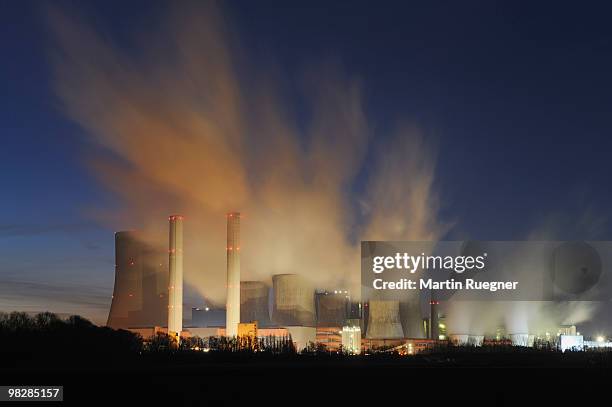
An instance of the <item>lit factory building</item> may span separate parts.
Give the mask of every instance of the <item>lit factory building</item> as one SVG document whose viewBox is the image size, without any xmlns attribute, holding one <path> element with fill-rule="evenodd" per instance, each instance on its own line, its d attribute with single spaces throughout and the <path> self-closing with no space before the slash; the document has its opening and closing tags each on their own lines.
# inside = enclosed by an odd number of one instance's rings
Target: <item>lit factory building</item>
<svg viewBox="0 0 612 407">
<path fill-rule="evenodd" d="M 429 302 L 429 317 L 424 319 L 418 297 L 395 300 L 379 298 L 362 303 L 351 300 L 350 290 L 343 288 L 328 290 L 319 288 L 302 275 L 288 273 L 273 275 L 269 281 L 240 281 L 240 212 L 227 213 L 226 269 L 227 287 L 225 308 L 209 304 L 191 309 L 191 320 L 187 326 L 183 326 L 183 217 L 177 215 L 169 216 L 168 253 L 146 242 L 138 232 L 124 231 L 115 233 L 115 276 L 114 291 L 107 325 L 116 329 L 128 329 L 141 334 L 145 339 L 159 332 L 167 333 L 175 338 L 194 336 L 204 338 L 225 336 L 275 341 L 269 338 L 291 338 L 298 352 L 305 348 L 356 354 L 380 351 L 393 351 L 409 355 L 439 346 L 488 346 L 492 344 L 523 347 L 554 346 L 562 351 L 612 348 L 612 343 L 602 336 L 586 341 L 573 326 L 561 327 L 558 332 L 536 334 L 528 332 L 506 332 L 503 326 L 488 335 L 465 332 L 453 332 L 442 312 L 442 304 L 433 296 Z"/>
</svg>

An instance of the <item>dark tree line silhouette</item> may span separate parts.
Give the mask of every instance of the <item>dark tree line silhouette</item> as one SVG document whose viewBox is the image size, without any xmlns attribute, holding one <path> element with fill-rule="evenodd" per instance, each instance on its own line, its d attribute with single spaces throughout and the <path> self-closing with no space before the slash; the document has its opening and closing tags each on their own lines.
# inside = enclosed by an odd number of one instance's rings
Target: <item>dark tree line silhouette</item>
<svg viewBox="0 0 612 407">
<path fill-rule="evenodd" d="M 94 362 L 110 362 L 135 356 L 141 352 L 143 344 L 140 337 L 127 331 L 115 330 L 105 327 L 98 327 L 86 319 L 75 315 L 63 320 L 53 313 L 45 312 L 33 316 L 20 312 L 15 312 L 8 314 L 0 312 L 0 363 L 2 367 L 23 367 L 29 364 L 44 364 L 59 363 L 63 365 L 68 365 L 75 362 L 80 363 L 85 359 Z"/>
<path fill-rule="evenodd" d="M 116 330 L 106 327 L 97 326 L 86 319 L 75 315 L 63 320 L 51 312 L 44 312 L 33 316 L 22 312 L 13 312 L 9 314 L 0 312 L 0 368 L 26 368 L 30 366 L 48 366 L 52 367 L 89 364 L 96 365 L 124 365 L 139 360 L 147 359 L 147 355 L 164 355 L 211 352 L 217 354 L 280 354 L 291 355 L 297 353 L 291 336 L 254 338 L 249 336 L 239 337 L 183 338 L 178 345 L 167 334 L 159 333 L 152 338 L 143 339 L 140 335 L 126 330 Z"/>
<path fill-rule="evenodd" d="M 270 336 L 257 338 L 250 336 L 239 337 L 183 338 L 178 345 L 173 339 L 162 333 L 146 340 L 139 335 L 128 331 L 96 326 L 84 318 L 77 316 L 61 319 L 54 314 L 46 312 L 33 316 L 24 313 L 15 312 L 8 314 L 0 312 L 0 369 L 26 369 L 33 367 L 60 369 L 73 366 L 98 368 L 106 366 L 125 366 L 141 363 L 141 367 L 159 363 L 213 363 L 231 360 L 257 361 L 264 362 L 268 360 L 309 363 L 308 360 L 332 360 L 350 364 L 359 363 L 367 358 L 368 364 L 386 363 L 390 362 L 415 366 L 479 366 L 493 363 L 503 366 L 608 366 L 612 365 L 612 352 L 568 352 L 564 354 L 542 344 L 532 348 L 515 347 L 505 344 L 493 346 L 471 347 L 440 346 L 410 357 L 405 357 L 392 350 L 385 352 L 371 352 L 359 357 L 346 357 L 341 350 L 331 352 L 320 344 L 310 344 L 304 352 L 298 355 L 291 336 L 276 337 Z"/>
</svg>

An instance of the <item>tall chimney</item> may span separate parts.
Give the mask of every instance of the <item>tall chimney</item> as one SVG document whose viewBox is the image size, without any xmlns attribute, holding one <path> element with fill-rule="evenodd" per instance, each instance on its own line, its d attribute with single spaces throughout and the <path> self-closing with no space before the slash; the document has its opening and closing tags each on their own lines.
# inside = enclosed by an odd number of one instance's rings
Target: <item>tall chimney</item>
<svg viewBox="0 0 612 407">
<path fill-rule="evenodd" d="M 439 301 L 437 301 L 432 293 L 430 304 L 430 339 L 438 340 L 440 335 L 439 322 L 439 313 L 438 311 Z"/>
<path fill-rule="evenodd" d="M 227 215 L 227 245 L 226 249 L 227 255 L 227 285 L 226 320 L 226 336 L 230 337 L 237 336 L 240 319 L 240 212 L 232 212 Z"/>
<path fill-rule="evenodd" d="M 168 334 L 179 340 L 182 329 L 182 321 L 183 315 L 182 311 L 183 305 L 183 217 L 179 215 L 173 215 L 169 217 L 169 275 Z"/>
</svg>

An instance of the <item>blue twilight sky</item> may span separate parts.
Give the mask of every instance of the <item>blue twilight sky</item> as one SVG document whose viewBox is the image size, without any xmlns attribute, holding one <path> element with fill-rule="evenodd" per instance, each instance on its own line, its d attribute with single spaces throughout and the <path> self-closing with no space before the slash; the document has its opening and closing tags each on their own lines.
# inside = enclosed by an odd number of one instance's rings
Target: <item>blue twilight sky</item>
<svg viewBox="0 0 612 407">
<path fill-rule="evenodd" d="M 612 239 L 609 217 L 612 200 L 610 177 L 612 170 L 612 27 L 609 23 L 612 10 L 605 2 L 581 3 L 483 2 L 227 1 L 226 6 L 231 25 L 239 34 L 245 48 L 271 55 L 290 75 L 298 75 L 303 65 L 332 56 L 362 78 L 368 113 L 381 134 L 395 117 L 405 117 L 436 137 L 438 149 L 437 185 L 442 195 L 442 215 L 457 222 L 447 238 L 522 239 L 541 229 L 558 239 Z M 100 322 L 106 315 L 113 284 L 113 231 L 93 222 L 87 211 L 94 207 L 110 208 L 118 204 L 87 170 L 83 160 L 90 148 L 75 126 L 58 109 L 47 52 L 50 46 L 45 16 L 50 5 L 73 9 L 117 37 L 129 35 L 134 22 L 163 12 L 164 3 L 149 1 L 60 2 L 4 1 L 0 5 L 0 309 L 49 310 L 82 313 Z"/>
</svg>

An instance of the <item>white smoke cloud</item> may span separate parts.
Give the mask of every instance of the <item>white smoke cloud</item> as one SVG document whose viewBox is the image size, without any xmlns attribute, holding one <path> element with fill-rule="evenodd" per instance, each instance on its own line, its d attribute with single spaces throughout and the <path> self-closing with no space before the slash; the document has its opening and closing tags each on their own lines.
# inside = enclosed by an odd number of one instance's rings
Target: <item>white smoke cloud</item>
<svg viewBox="0 0 612 407">
<path fill-rule="evenodd" d="M 315 68 L 306 77 L 306 91 L 302 98 L 310 112 L 308 120 L 298 120 L 289 101 L 282 97 L 281 81 L 262 72 L 251 56 L 241 51 L 238 36 L 222 11 L 213 3 L 174 5 L 153 35 L 138 30 L 130 50 L 120 46 L 82 21 L 57 11 L 50 11 L 50 23 L 57 42 L 52 54 L 57 92 L 65 114 L 81 126 L 87 139 L 99 147 L 99 153 L 89 161 L 99 179 L 116 197 L 119 210 L 88 209 L 98 220 L 117 229 L 137 228 L 147 231 L 155 242 L 167 240 L 167 214 L 178 213 L 185 215 L 185 281 L 209 298 L 223 303 L 225 294 L 225 212 L 242 211 L 242 278 L 267 280 L 274 273 L 300 273 L 324 288 L 340 284 L 357 291 L 359 275 L 359 248 L 350 234 L 357 223 L 349 191 L 363 165 L 371 134 L 359 79 L 333 64 Z M 380 149 L 365 195 L 360 198 L 367 213 L 359 238 L 393 240 L 436 240 L 449 228 L 438 220 L 438 198 L 434 187 L 435 157 L 421 133 L 415 127 L 404 126 L 388 142 L 394 148 Z"/>
</svg>

